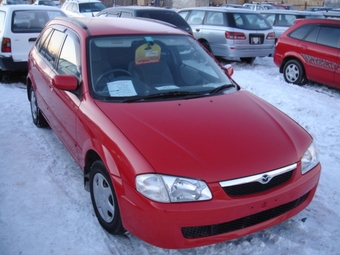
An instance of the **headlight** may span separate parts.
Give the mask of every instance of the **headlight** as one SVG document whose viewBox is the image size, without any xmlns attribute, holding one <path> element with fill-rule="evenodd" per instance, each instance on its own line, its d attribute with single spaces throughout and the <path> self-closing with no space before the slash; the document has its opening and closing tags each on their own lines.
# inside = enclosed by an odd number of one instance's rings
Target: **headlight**
<svg viewBox="0 0 340 255">
<path fill-rule="evenodd" d="M 199 180 L 180 177 L 163 175 L 155 174 L 145 174 L 136 176 L 136 186 L 137 190 L 143 195 L 150 199 L 155 201 L 167 203 L 176 202 L 190 202 L 195 201 L 210 200 L 212 197 L 210 190 L 205 182 Z"/>
<path fill-rule="evenodd" d="M 311 170 L 311 169 L 319 163 L 319 159 L 317 150 L 313 142 L 311 144 L 305 152 L 301 160 L 301 168 L 302 174 L 304 174 Z"/>
</svg>

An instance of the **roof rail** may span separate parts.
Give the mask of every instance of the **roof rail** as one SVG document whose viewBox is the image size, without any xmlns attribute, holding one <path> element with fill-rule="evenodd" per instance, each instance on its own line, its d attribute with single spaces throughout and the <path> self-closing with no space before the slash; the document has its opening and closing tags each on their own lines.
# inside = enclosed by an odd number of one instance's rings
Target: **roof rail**
<svg viewBox="0 0 340 255">
<path fill-rule="evenodd" d="M 68 17 L 56 17 L 53 19 L 60 20 L 61 20 L 69 22 L 74 24 L 78 26 L 87 31 L 88 35 L 91 35 L 90 31 L 88 29 L 87 25 L 82 22 L 79 20 L 74 18 Z"/>
</svg>

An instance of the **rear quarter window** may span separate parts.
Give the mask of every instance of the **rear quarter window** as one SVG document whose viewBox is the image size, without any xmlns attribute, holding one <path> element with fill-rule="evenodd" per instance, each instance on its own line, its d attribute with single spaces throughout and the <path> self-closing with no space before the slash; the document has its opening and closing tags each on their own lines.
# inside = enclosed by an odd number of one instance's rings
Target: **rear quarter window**
<svg viewBox="0 0 340 255">
<path fill-rule="evenodd" d="M 309 33 L 309 31 L 317 25 L 314 24 L 308 24 L 304 25 L 296 29 L 288 35 L 291 37 L 296 39 L 301 40 L 306 37 L 307 33 Z"/>
</svg>

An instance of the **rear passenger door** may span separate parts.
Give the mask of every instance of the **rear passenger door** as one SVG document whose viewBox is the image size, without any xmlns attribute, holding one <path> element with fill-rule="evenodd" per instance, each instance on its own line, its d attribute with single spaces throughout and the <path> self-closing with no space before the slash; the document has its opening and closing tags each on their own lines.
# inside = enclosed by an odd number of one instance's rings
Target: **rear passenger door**
<svg viewBox="0 0 340 255">
<path fill-rule="evenodd" d="M 339 46 L 340 28 L 327 26 L 316 26 L 307 36 L 304 40 L 299 43 L 301 54 L 304 58 L 306 62 L 306 72 L 309 79 L 313 81 L 325 84 L 334 84 L 335 74 L 338 63 Z"/>
<path fill-rule="evenodd" d="M 203 23 L 205 15 L 205 11 L 198 10 L 194 10 L 190 12 L 188 18 L 187 16 L 187 21 L 188 23 L 191 27 L 195 38 L 198 39 L 202 38 L 202 31 Z"/>
</svg>

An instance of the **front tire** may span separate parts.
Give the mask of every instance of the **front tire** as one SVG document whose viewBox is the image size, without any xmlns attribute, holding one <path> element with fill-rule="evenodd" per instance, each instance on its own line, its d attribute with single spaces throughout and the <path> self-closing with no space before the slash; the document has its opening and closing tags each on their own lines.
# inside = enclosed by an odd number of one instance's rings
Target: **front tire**
<svg viewBox="0 0 340 255">
<path fill-rule="evenodd" d="M 292 83 L 297 85 L 301 85 L 305 84 L 306 78 L 304 69 L 300 61 L 296 60 L 297 59 L 293 59 L 288 61 L 287 62 L 284 66 L 283 71 L 284 78 L 287 83 Z"/>
<path fill-rule="evenodd" d="M 29 90 L 30 102 L 31 113 L 33 122 L 37 127 L 43 127 L 47 126 L 47 123 L 38 106 L 36 97 L 35 92 L 32 86 L 31 86 Z"/>
<path fill-rule="evenodd" d="M 110 178 L 107 170 L 102 161 L 98 160 L 93 163 L 91 167 L 90 174 L 90 188 L 91 198 L 94 210 L 98 220 L 100 224 L 105 230 L 111 234 L 117 235 L 125 233 L 125 229 L 123 227 L 121 219 L 119 207 L 115 191 Z"/>
</svg>

